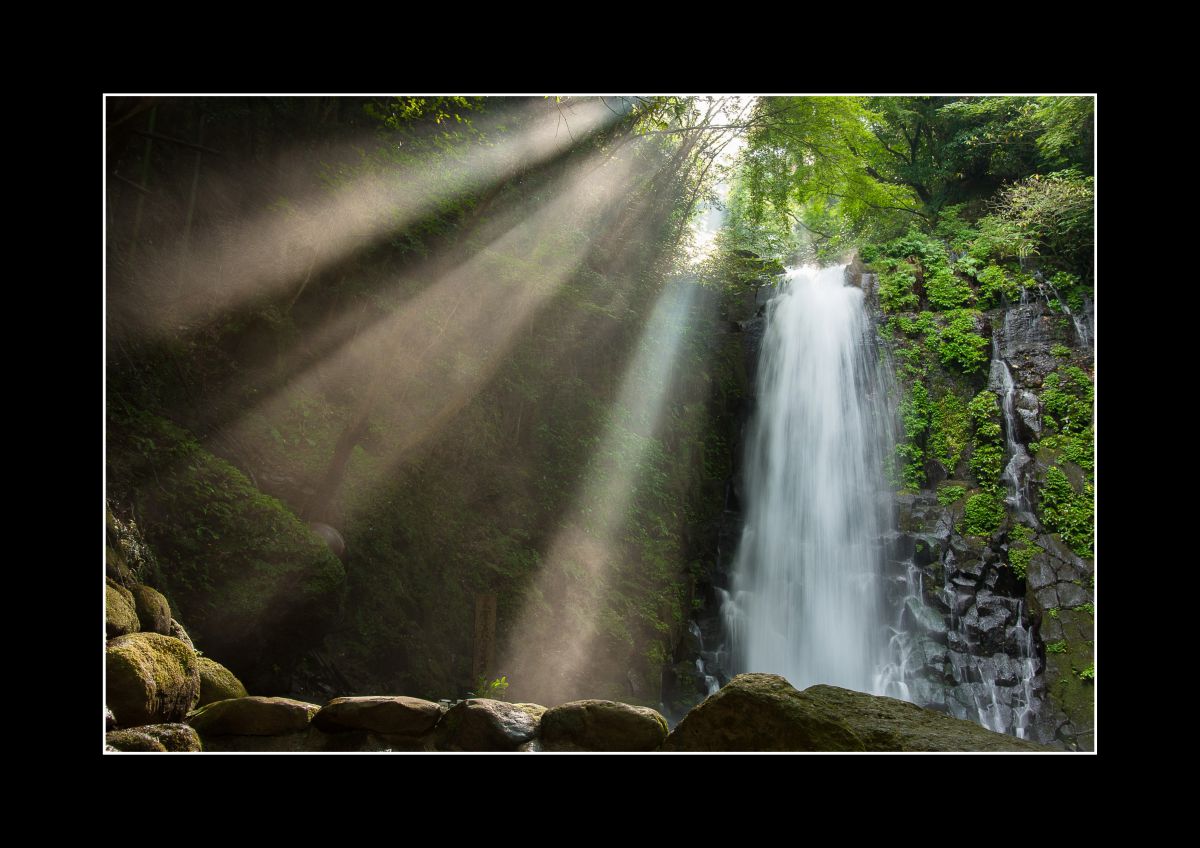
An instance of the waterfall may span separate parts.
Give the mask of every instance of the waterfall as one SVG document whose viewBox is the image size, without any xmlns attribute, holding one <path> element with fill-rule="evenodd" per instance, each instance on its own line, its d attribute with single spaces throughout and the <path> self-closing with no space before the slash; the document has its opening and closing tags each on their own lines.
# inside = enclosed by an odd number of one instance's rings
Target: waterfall
<svg viewBox="0 0 1200 848">
<path fill-rule="evenodd" d="M 822 268 L 808 266 L 790 270 L 779 294 L 769 302 L 758 380 L 759 406 L 748 441 L 746 471 L 746 522 L 735 562 L 733 584 L 722 611 L 731 644 L 734 670 L 783 674 L 797 689 L 822 682 L 872 692 L 887 654 L 888 632 L 882 595 L 883 531 L 889 527 L 891 502 L 881 473 L 891 455 L 891 420 L 884 392 L 887 384 L 877 353 L 862 291 L 845 283 L 845 266 Z"/>
</svg>

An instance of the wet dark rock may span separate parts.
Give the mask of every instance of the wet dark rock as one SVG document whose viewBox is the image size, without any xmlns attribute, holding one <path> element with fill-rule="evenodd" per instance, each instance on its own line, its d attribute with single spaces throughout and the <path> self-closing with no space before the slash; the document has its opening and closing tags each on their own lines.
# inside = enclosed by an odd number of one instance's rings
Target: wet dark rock
<svg viewBox="0 0 1200 848">
<path fill-rule="evenodd" d="M 468 699 L 450 708 L 437 724 L 438 750 L 467 751 L 516 751 L 537 734 L 541 717 L 546 711 L 545 707 L 532 704 L 514 704 L 488 699 Z"/>
</svg>

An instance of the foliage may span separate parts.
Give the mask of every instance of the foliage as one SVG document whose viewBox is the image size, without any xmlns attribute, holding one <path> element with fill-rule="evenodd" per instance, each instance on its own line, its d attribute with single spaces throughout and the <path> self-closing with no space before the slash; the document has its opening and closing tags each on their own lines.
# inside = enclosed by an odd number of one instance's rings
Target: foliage
<svg viewBox="0 0 1200 848">
<path fill-rule="evenodd" d="M 1033 535 L 1032 530 L 1024 525 L 1018 524 L 1009 531 L 1008 562 L 1015 575 L 1021 580 L 1025 580 L 1027 576 L 1028 566 L 1034 555 L 1042 550 L 1039 546 L 1032 544 Z M 1057 616 L 1057 609 L 1050 611 L 1053 618 Z"/>
<path fill-rule="evenodd" d="M 1055 642 L 1046 644 L 1046 650 L 1048 653 L 1063 654 L 1067 652 L 1067 644 L 1065 640 L 1060 640 Z"/>
<path fill-rule="evenodd" d="M 916 381 L 911 388 L 907 396 L 900 406 L 900 411 L 903 428 L 902 437 L 897 447 L 897 454 L 902 465 L 902 482 L 906 488 L 915 491 L 925 482 L 923 436 L 929 425 L 931 410 L 928 391 L 922 383 Z"/>
<path fill-rule="evenodd" d="M 937 309 L 946 310 L 958 309 L 974 301 L 975 297 L 970 286 L 947 267 L 941 267 L 928 276 L 925 282 L 927 296 L 931 306 Z"/>
<path fill-rule="evenodd" d="M 1002 297 L 1010 302 L 1015 301 L 1019 296 L 1019 288 L 1016 280 L 1008 276 L 1002 267 L 992 264 L 980 271 L 977 277 L 980 289 L 979 298 L 979 306 L 983 309 L 989 309 L 1001 305 Z"/>
<path fill-rule="evenodd" d="M 1082 680 L 1095 680 L 1095 668 L 1094 663 L 1089 663 L 1089 665 L 1078 673 L 1078 677 Z"/>
<path fill-rule="evenodd" d="M 985 390 L 978 393 L 968 405 L 967 410 L 971 420 L 974 437 L 974 444 L 969 465 L 980 488 L 987 492 L 996 493 L 1000 491 L 1000 475 L 1003 468 L 1004 447 L 1001 443 L 1002 431 L 1000 423 L 1001 412 L 995 393 Z"/>
<path fill-rule="evenodd" d="M 1071 349 L 1065 345 L 1057 343 L 1051 346 L 1050 352 L 1055 358 L 1064 359 L 1071 357 Z"/>
<path fill-rule="evenodd" d="M 1046 175 L 1036 174 L 1005 187 L 992 203 L 998 217 L 1016 226 L 1026 239 L 1041 245 L 1043 254 L 1079 265 L 1093 249 L 1094 178 L 1072 169 Z"/>
<path fill-rule="evenodd" d="M 916 277 L 908 263 L 904 263 L 896 266 L 893 270 L 880 272 L 879 277 L 879 298 L 885 312 L 895 312 L 913 310 L 918 306 L 919 301 L 914 289 L 916 282 Z"/>
<path fill-rule="evenodd" d="M 504 700 L 506 690 L 510 687 L 506 675 L 502 675 L 501 677 L 489 680 L 486 676 L 481 676 L 477 679 L 473 697 L 499 700 Z"/>
<path fill-rule="evenodd" d="M 980 314 L 977 310 L 965 309 L 957 309 L 944 313 L 946 320 L 936 335 L 936 350 L 939 359 L 944 366 L 954 368 L 965 374 L 978 373 L 990 359 L 988 341 L 976 329 Z"/>
<path fill-rule="evenodd" d="M 927 445 L 929 456 L 938 462 L 949 475 L 953 475 L 960 459 L 970 440 L 969 418 L 965 404 L 957 395 L 950 391 L 945 391 L 931 407 L 929 425 L 930 431 Z"/>
<path fill-rule="evenodd" d="M 937 499 L 940 505 L 944 506 L 948 506 L 960 500 L 966 494 L 966 488 L 958 485 L 943 486 L 937 490 Z"/>
<path fill-rule="evenodd" d="M 990 492 L 981 492 L 968 498 L 965 504 L 963 519 L 961 525 L 962 533 L 972 535 L 988 535 L 998 528 L 1005 515 L 1004 500 L 999 496 Z"/>
<path fill-rule="evenodd" d="M 1068 366 L 1063 370 L 1049 374 L 1045 379 L 1040 397 L 1043 406 L 1047 428 L 1054 432 L 1070 433 L 1080 432 L 1090 426 L 1094 399 L 1094 385 L 1086 372 L 1076 366 Z"/>
<path fill-rule="evenodd" d="M 1039 490 L 1039 504 L 1043 521 L 1048 528 L 1060 533 L 1065 543 L 1080 556 L 1091 557 L 1094 531 L 1094 486 L 1089 482 L 1085 482 L 1080 492 L 1075 491 L 1066 475 L 1056 465 L 1047 470 L 1045 482 Z"/>
</svg>

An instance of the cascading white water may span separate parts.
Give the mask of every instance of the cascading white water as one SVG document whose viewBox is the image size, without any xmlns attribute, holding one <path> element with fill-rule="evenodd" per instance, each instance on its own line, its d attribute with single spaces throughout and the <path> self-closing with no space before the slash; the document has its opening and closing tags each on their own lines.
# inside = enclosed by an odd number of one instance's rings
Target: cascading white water
<svg viewBox="0 0 1200 848">
<path fill-rule="evenodd" d="M 861 290 L 845 284 L 845 266 L 819 268 L 807 266 L 790 271 L 780 293 L 770 302 L 758 376 L 759 407 L 748 444 L 746 475 L 747 519 L 735 564 L 733 590 L 722 611 L 733 648 L 734 670 L 783 674 L 797 689 L 822 682 L 872 692 L 887 648 L 881 584 L 882 558 L 881 531 L 888 525 L 890 500 L 884 496 L 882 469 L 891 452 L 891 420 L 883 392 L 885 384 Z"/>
</svg>

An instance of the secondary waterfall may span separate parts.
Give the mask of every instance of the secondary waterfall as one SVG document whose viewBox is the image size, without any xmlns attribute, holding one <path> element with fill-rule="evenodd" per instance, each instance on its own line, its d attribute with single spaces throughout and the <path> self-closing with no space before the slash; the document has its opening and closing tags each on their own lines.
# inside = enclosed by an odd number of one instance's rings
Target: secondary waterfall
<svg viewBox="0 0 1200 848">
<path fill-rule="evenodd" d="M 735 564 L 732 591 L 722 610 L 732 647 L 734 671 L 777 672 L 799 689 L 821 682 L 871 692 L 887 646 L 882 593 L 882 533 L 890 524 L 890 503 L 882 472 L 891 454 L 891 419 L 884 394 L 886 383 L 861 289 L 846 285 L 845 266 L 822 268 L 808 266 L 791 270 L 778 295 L 769 302 L 758 380 L 759 405 L 747 445 L 746 482 L 746 522 Z"/>
</svg>

